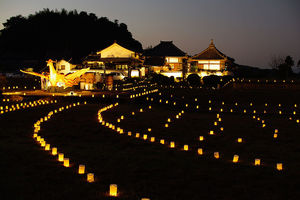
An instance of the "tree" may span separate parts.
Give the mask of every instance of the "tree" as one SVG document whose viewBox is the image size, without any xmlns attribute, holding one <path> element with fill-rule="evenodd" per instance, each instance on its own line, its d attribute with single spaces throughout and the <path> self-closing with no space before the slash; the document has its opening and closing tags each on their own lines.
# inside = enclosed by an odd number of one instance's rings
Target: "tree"
<svg viewBox="0 0 300 200">
<path fill-rule="evenodd" d="M 297 67 L 300 67 L 300 59 L 297 64 Z"/>
<path fill-rule="evenodd" d="M 282 56 L 276 55 L 272 55 L 270 60 L 269 64 L 272 69 L 277 69 L 278 71 L 279 66 L 284 63 L 284 57 Z"/>
<path fill-rule="evenodd" d="M 126 48 L 138 52 L 142 52 L 142 47 L 141 43 L 134 39 L 128 30 L 127 25 L 116 20 L 114 22 L 109 20 L 105 17 L 98 18 L 95 14 L 86 12 L 68 11 L 64 9 L 60 11 L 45 9 L 25 17 L 20 15 L 10 18 L 4 23 L 4 27 L 0 32 L 0 67 L 7 67 L 11 70 L 15 70 L 21 67 L 33 67 L 38 70 L 44 67 L 45 60 L 50 59 L 68 59 L 72 58 L 73 62 L 81 63 L 81 59 L 93 52 L 103 49 L 110 45 L 115 41 Z"/>
<path fill-rule="evenodd" d="M 285 59 L 284 63 L 283 63 L 278 66 L 279 76 L 282 78 L 288 78 L 289 75 L 292 74 L 292 66 L 294 66 L 294 62 L 292 57 L 291 56 L 287 56 Z"/>
</svg>

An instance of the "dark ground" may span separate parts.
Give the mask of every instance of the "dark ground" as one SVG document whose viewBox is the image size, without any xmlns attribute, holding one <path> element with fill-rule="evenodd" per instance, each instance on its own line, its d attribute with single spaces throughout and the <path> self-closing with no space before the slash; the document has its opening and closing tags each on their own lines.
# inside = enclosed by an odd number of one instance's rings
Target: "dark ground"
<svg viewBox="0 0 300 200">
<path fill-rule="evenodd" d="M 60 98 L 58 104 L 41 106 L 20 111 L 16 111 L 0 115 L 0 162 L 0 199 L 112 199 L 106 195 L 110 184 L 117 184 L 120 192 L 118 199 L 139 199 L 146 197 L 153 199 L 175 200 L 192 199 L 300 199 L 300 171 L 299 125 L 295 121 L 299 115 L 299 107 L 293 108 L 294 103 L 299 104 L 300 91 L 294 90 L 229 90 L 216 91 L 177 89 L 177 91 L 164 89 L 161 96 L 157 94 L 149 96 L 149 101 L 144 97 L 130 101 L 121 101 L 119 106 L 103 113 L 104 119 L 114 124 L 122 114 L 126 118 L 118 124 L 126 131 L 146 133 L 148 128 L 152 128 L 151 136 L 155 136 L 157 140 L 163 137 L 167 142 L 174 140 L 178 148 L 171 150 L 168 146 L 118 134 L 105 127 L 101 126 L 97 120 L 97 111 L 109 103 L 102 100 L 88 100 L 88 104 L 66 110 L 53 116 L 50 120 L 42 124 L 40 133 L 51 144 L 64 152 L 66 157 L 70 157 L 71 167 L 66 169 L 50 154 L 42 150 L 32 138 L 34 122 L 60 106 L 68 104 L 74 100 Z M 89 172 L 95 173 L 96 183 L 87 183 L 84 176 L 76 175 L 78 164 L 85 164 Z M 248 111 L 255 109 L 259 113 L 266 109 L 268 114 L 259 114 L 266 122 L 267 128 L 261 128 L 261 124 L 252 119 L 253 114 L 242 114 L 244 108 Z M 222 119 L 221 126 L 225 128 L 223 134 L 212 124 L 216 119 L 216 113 L 220 113 Z M 159 99 L 178 102 L 176 106 L 159 103 Z M 231 162 L 233 154 L 240 155 L 240 162 L 235 164 Z M 262 166 L 256 167 L 252 165 L 255 158 L 261 158 Z M 283 162 L 284 171 L 276 171 L 276 162 Z M 201 146 L 204 150 L 204 156 L 198 156 L 195 150 Z M 280 129 L 278 140 L 273 139 L 274 128 Z M 183 109 L 186 111 L 180 119 L 174 119 L 175 115 Z M 189 144 L 191 151 L 185 152 L 181 150 L 184 144 Z M 219 160 L 213 158 L 213 151 L 219 151 L 221 156 Z M 163 128 L 169 116 L 172 120 L 169 128 Z M 282 104 L 283 115 L 278 115 L 278 103 Z M 208 100 L 212 100 L 212 112 L 208 112 Z M 214 129 L 218 135 L 209 136 L 208 131 Z M 201 134 L 205 137 L 205 142 L 196 141 Z M 298 111 L 292 120 L 288 120 L 294 110 Z M 239 136 L 245 141 L 240 145 L 236 141 Z M 226 112 L 219 112 L 221 106 Z M 234 107 L 234 114 L 228 111 Z M 143 107 L 144 113 L 137 112 Z M 153 106 L 151 110 L 147 109 L 149 105 Z M 233 106 L 237 100 L 238 107 Z M 131 116 L 133 110 L 137 115 Z M 189 107 L 183 108 L 187 102 Z M 263 107 L 267 101 L 268 107 Z M 199 110 L 194 108 L 199 105 Z M 248 105 L 252 102 L 253 106 Z"/>
</svg>

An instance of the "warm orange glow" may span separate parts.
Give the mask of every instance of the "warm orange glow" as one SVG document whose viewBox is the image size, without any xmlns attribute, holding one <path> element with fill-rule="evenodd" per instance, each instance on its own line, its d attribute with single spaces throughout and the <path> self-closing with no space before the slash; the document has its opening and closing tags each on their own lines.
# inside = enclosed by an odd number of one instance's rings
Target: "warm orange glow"
<svg viewBox="0 0 300 200">
<path fill-rule="evenodd" d="M 155 142 L 155 137 L 151 137 L 150 141 L 153 142 Z"/>
<path fill-rule="evenodd" d="M 85 172 L 85 165 L 79 165 L 78 172 L 78 174 L 84 174 Z"/>
<path fill-rule="evenodd" d="M 283 170 L 283 164 L 281 163 L 277 163 L 276 167 L 278 171 L 279 169 L 279 171 Z"/>
<path fill-rule="evenodd" d="M 58 161 L 63 162 L 64 160 L 64 154 L 63 153 L 59 153 L 58 156 Z"/>
<path fill-rule="evenodd" d="M 144 141 L 145 140 L 147 140 L 147 136 L 148 137 L 145 133 L 143 136 Z"/>
<path fill-rule="evenodd" d="M 233 163 L 237 163 L 239 159 L 239 156 L 238 155 L 234 155 L 233 159 Z"/>
<path fill-rule="evenodd" d="M 91 183 L 95 181 L 94 178 L 94 174 L 92 173 L 88 173 L 87 176 L 87 180 L 90 184 Z"/>
<path fill-rule="evenodd" d="M 243 141 L 243 139 L 242 138 L 238 138 L 237 142 L 238 140 L 238 143 L 242 143 Z"/>
<path fill-rule="evenodd" d="M 161 139 L 160 142 L 162 144 L 166 143 L 165 142 L 164 139 Z"/>
<path fill-rule="evenodd" d="M 221 158 L 220 157 L 219 152 L 214 152 L 214 157 L 217 159 Z"/>
<path fill-rule="evenodd" d="M 47 151 L 51 150 L 50 149 L 50 144 L 46 144 L 45 149 Z"/>
<path fill-rule="evenodd" d="M 204 137 L 203 136 L 199 136 L 199 141 L 203 141 L 204 139 Z"/>
<path fill-rule="evenodd" d="M 110 196 L 112 196 L 116 197 L 117 195 L 117 185 L 115 184 L 111 184 L 110 187 Z"/>
<path fill-rule="evenodd" d="M 255 163 L 254 164 L 255 166 L 259 166 L 261 164 L 261 160 L 259 159 L 255 159 Z"/>
<path fill-rule="evenodd" d="M 52 155 L 57 155 L 57 149 L 58 148 L 54 147 L 52 149 Z"/>
<path fill-rule="evenodd" d="M 203 149 L 202 148 L 198 148 L 198 155 L 203 155 Z"/>
<path fill-rule="evenodd" d="M 66 167 L 69 167 L 70 166 L 69 162 L 69 158 L 64 158 L 64 163 L 62 164 Z"/>
<path fill-rule="evenodd" d="M 175 143 L 176 142 L 172 141 L 170 143 L 170 148 L 175 148 Z"/>
<path fill-rule="evenodd" d="M 212 129 L 209 133 L 210 135 L 214 135 L 214 131 Z"/>
<path fill-rule="evenodd" d="M 140 136 L 140 134 L 138 133 L 136 133 L 136 138 L 139 138 Z"/>
<path fill-rule="evenodd" d="M 184 151 L 188 151 L 189 149 L 188 145 L 184 145 Z"/>
</svg>

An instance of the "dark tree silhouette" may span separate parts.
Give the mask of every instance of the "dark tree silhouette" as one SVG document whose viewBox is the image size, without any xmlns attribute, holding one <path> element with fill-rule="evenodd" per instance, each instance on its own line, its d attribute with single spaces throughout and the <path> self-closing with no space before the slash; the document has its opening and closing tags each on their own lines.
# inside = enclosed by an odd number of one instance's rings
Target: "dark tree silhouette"
<svg viewBox="0 0 300 200">
<path fill-rule="evenodd" d="M 123 46 L 129 49 L 140 52 L 142 51 L 142 47 L 141 43 L 134 39 L 128 30 L 127 25 L 116 20 L 113 22 L 105 17 L 98 18 L 95 14 L 85 12 L 69 11 L 62 9 L 61 11 L 45 9 L 32 15 L 25 17 L 18 15 L 7 20 L 4 24 L 4 29 L 0 30 L 0 69 L 8 68 L 10 70 L 18 69 L 21 67 L 30 67 L 41 68 L 45 66 L 45 60 L 50 58 L 53 59 L 59 59 L 63 58 L 68 59 L 72 58 L 74 62 L 81 63 L 81 59 L 90 53 L 104 48 L 116 41 Z"/>
<path fill-rule="evenodd" d="M 292 74 L 292 66 L 294 66 L 294 62 L 292 57 L 291 56 L 287 56 L 285 59 L 284 63 L 283 63 L 278 66 L 279 74 L 281 78 L 288 78 L 289 75 Z"/>
</svg>

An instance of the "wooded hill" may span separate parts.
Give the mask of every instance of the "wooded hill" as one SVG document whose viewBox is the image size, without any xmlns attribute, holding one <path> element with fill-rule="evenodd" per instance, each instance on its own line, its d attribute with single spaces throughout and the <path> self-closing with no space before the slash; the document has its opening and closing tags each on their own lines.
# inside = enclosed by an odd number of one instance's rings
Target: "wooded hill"
<svg viewBox="0 0 300 200">
<path fill-rule="evenodd" d="M 45 66 L 45 60 L 50 59 L 61 59 L 63 58 L 68 60 L 72 58 L 72 62 L 81 63 L 81 59 L 90 53 L 104 48 L 116 41 L 123 46 L 129 49 L 140 52 L 142 51 L 142 46 L 140 42 L 134 39 L 124 23 L 119 23 L 117 19 L 113 22 L 105 17 L 98 18 L 95 14 L 91 13 L 83 12 L 61 10 L 61 11 L 45 9 L 25 18 L 20 15 L 12 17 L 4 23 L 4 27 L 0 32 L 0 71 L 14 71 L 26 67 L 33 67 L 41 69 Z"/>
</svg>

